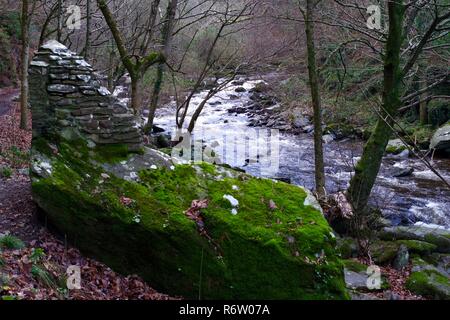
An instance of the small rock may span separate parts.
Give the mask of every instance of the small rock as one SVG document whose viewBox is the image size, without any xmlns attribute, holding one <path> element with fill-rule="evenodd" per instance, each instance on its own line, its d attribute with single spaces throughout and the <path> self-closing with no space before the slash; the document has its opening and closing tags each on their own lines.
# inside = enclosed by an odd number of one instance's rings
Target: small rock
<svg viewBox="0 0 450 320">
<path fill-rule="evenodd" d="M 327 135 L 323 135 L 322 139 L 325 144 L 327 144 L 333 141 L 334 141 L 335 137 L 331 134 L 325 134 Z"/>
<path fill-rule="evenodd" d="M 403 244 L 401 244 L 398 251 L 393 263 L 393 267 L 397 270 L 401 270 L 407 266 L 409 262 L 409 253 L 407 247 Z"/>
<path fill-rule="evenodd" d="M 406 177 L 412 175 L 413 171 L 414 173 L 414 168 L 399 168 L 393 172 L 392 175 L 394 177 Z"/>
</svg>

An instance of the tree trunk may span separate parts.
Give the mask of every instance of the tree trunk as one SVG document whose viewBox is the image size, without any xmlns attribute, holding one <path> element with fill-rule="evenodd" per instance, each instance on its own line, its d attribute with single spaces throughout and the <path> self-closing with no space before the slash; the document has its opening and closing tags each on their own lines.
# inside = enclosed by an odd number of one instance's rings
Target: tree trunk
<svg viewBox="0 0 450 320">
<path fill-rule="evenodd" d="M 152 94 L 150 104 L 148 110 L 149 111 L 148 115 L 148 119 L 144 129 L 145 134 L 146 133 L 151 133 L 153 126 L 154 118 L 159 99 L 162 85 L 163 81 L 164 71 L 164 64 L 160 63 L 157 67 L 157 72 Z"/>
<path fill-rule="evenodd" d="M 419 106 L 419 116 L 420 124 L 425 126 L 428 122 L 428 114 L 426 96 L 427 98 L 427 93 L 425 92 L 419 96 L 420 101 Z M 426 82 L 427 77 L 426 76 L 426 69 L 424 66 L 420 66 L 421 72 L 422 70 L 421 75 L 419 79 L 419 90 L 421 90 L 426 87 L 427 83 Z"/>
<path fill-rule="evenodd" d="M 165 65 L 164 63 L 159 63 L 157 67 L 157 72 L 156 79 L 153 90 L 150 104 L 148 110 L 149 110 L 148 119 L 144 131 L 149 134 L 152 131 L 155 112 L 157 107 L 160 95 L 163 80 Z M 170 51 L 170 47 L 172 36 L 172 34 L 178 1 L 179 0 L 171 0 L 168 4 L 165 23 L 163 27 L 162 35 L 163 49 L 163 54 L 166 59 Z"/>
<path fill-rule="evenodd" d="M 92 0 L 86 0 L 86 27 L 85 44 L 84 55 L 86 60 L 90 59 L 89 58 L 90 50 L 90 43 L 91 23 L 91 8 L 90 1 Z"/>
<path fill-rule="evenodd" d="M 307 46 L 308 70 L 311 95 L 314 115 L 314 144 L 315 154 L 315 175 L 316 191 L 320 198 L 325 195 L 325 180 L 323 155 L 322 136 L 322 112 L 317 69 L 316 62 L 316 58 L 314 38 L 314 30 L 313 13 L 314 7 L 313 0 L 307 0 L 306 16 L 305 26 Z"/>
<path fill-rule="evenodd" d="M 405 7 L 402 1 L 388 1 L 389 21 L 389 31 L 384 62 L 384 71 L 382 105 L 381 115 L 372 134 L 369 139 L 364 148 L 361 159 L 355 167 L 355 174 L 350 182 L 350 186 L 348 190 L 348 198 L 352 205 L 356 215 L 364 214 L 366 209 L 369 197 L 377 176 L 386 147 L 392 133 L 391 127 L 392 120 L 401 104 L 401 81 L 403 76 L 400 66 L 400 51 L 403 41 L 403 36 L 402 32 L 403 24 L 403 19 Z"/>
<path fill-rule="evenodd" d="M 28 75 L 29 53 L 29 20 L 28 11 L 29 5 L 28 0 L 22 0 L 22 9 L 21 30 L 22 42 L 21 65 L 21 91 L 20 106 L 21 110 L 20 129 L 27 129 L 28 117 Z"/>
<path fill-rule="evenodd" d="M 137 115 L 141 108 L 141 91 L 140 78 L 135 76 L 131 76 L 131 74 L 130 73 L 131 81 L 131 106 Z"/>
<path fill-rule="evenodd" d="M 62 0 L 58 0 L 58 4 L 57 23 L 57 41 L 60 42 L 61 42 L 62 37 L 63 19 L 62 4 Z"/>
</svg>

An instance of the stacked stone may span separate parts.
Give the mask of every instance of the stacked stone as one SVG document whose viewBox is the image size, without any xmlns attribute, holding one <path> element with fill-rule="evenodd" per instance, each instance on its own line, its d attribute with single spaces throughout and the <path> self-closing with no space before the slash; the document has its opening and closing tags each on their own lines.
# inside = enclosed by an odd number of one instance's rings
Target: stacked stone
<svg viewBox="0 0 450 320">
<path fill-rule="evenodd" d="M 43 45 L 39 50 L 30 65 L 30 99 L 33 115 L 33 135 L 39 136 L 48 132 L 55 127 L 61 131 L 69 128 L 76 129 L 87 138 L 97 144 L 127 144 L 132 149 L 139 148 L 142 144 L 143 138 L 133 113 L 127 106 L 111 95 L 107 88 L 102 87 L 91 65 L 85 61 L 83 57 L 77 55 L 59 42 L 52 40 Z"/>
</svg>

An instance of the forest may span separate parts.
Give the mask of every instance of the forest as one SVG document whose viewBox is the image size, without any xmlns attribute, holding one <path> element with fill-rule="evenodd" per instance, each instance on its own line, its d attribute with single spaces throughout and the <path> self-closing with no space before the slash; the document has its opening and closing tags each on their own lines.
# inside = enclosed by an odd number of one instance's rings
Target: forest
<svg viewBox="0 0 450 320">
<path fill-rule="evenodd" d="M 0 253 L 0 300 L 307 300 L 450 300 L 450 45 L 450 0 L 0 0 Z"/>
</svg>

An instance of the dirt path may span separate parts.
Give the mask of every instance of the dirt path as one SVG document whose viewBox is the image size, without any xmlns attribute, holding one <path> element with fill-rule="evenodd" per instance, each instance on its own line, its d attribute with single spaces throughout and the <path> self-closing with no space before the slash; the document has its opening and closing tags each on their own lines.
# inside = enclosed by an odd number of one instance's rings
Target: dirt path
<svg viewBox="0 0 450 320">
<path fill-rule="evenodd" d="M 19 89 L 15 88 L 7 88 L 3 89 L 0 89 L 0 116 L 7 114 L 10 110 L 12 106 L 12 101 L 19 93 Z"/>
</svg>

